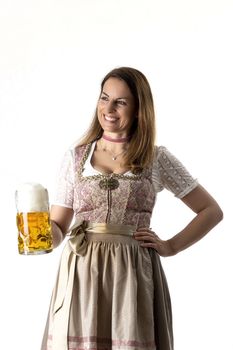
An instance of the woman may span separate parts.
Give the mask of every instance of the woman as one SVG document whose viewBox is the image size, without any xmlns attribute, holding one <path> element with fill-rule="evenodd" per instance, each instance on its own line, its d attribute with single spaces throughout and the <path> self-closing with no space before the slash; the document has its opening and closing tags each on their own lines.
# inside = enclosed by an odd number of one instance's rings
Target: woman
<svg viewBox="0 0 233 350">
<path fill-rule="evenodd" d="M 169 350 L 173 349 L 172 317 L 169 293 L 159 256 L 169 256 L 174 255 L 190 246 L 199 240 L 221 220 L 223 215 L 219 206 L 207 191 L 195 181 L 182 164 L 164 147 L 155 147 L 155 119 L 152 93 L 147 80 L 141 72 L 133 68 L 121 67 L 108 73 L 101 84 L 101 91 L 93 121 L 87 134 L 79 145 L 65 154 L 60 176 L 56 202 L 51 209 L 52 228 L 55 246 L 59 245 L 67 233 L 68 238 L 63 252 L 56 285 L 53 294 L 42 349 L 52 350 L 79 349 L 146 349 Z M 164 188 L 170 190 L 197 214 L 195 218 L 180 232 L 168 240 L 162 240 L 150 227 L 150 221 L 157 193 Z M 68 229 L 74 216 L 75 225 Z"/>
</svg>

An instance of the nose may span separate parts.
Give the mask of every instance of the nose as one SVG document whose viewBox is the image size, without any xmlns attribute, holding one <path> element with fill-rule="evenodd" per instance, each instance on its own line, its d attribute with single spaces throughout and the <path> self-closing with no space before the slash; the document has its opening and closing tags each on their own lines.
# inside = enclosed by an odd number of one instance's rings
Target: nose
<svg viewBox="0 0 233 350">
<path fill-rule="evenodd" d="M 115 107 L 115 102 L 113 101 L 108 101 L 108 103 L 106 105 L 106 111 L 107 113 L 111 113 L 115 111 L 116 110 Z"/>
</svg>

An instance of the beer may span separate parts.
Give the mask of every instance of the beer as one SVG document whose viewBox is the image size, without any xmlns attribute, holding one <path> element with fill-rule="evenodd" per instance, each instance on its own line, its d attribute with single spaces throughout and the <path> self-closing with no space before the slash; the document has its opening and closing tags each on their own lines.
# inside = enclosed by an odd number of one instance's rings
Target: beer
<svg viewBox="0 0 233 350">
<path fill-rule="evenodd" d="M 49 216 L 48 212 L 30 212 L 28 213 L 18 213 L 17 216 L 18 238 L 18 248 L 20 254 L 35 254 L 41 252 L 47 251 L 47 252 L 51 251 L 52 244 L 51 231 Z"/>
<path fill-rule="evenodd" d="M 42 185 L 34 183 L 24 183 L 16 190 L 16 197 L 17 215 L 16 219 L 18 231 L 18 249 L 20 254 L 30 254 L 28 255 L 47 253 L 52 251 L 52 238 L 49 211 L 48 192 Z"/>
</svg>

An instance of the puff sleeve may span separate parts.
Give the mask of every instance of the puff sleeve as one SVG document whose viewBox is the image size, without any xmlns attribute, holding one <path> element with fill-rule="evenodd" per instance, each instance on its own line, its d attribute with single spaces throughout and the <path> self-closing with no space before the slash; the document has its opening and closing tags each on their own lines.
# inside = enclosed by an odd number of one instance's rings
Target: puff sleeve
<svg viewBox="0 0 233 350">
<path fill-rule="evenodd" d="M 74 156 L 74 150 L 70 149 L 65 153 L 65 154 L 63 158 L 58 177 L 57 189 L 54 202 L 53 204 L 63 206 L 69 208 L 73 208 L 74 186 L 75 171 Z"/>
<path fill-rule="evenodd" d="M 198 184 L 198 180 L 194 179 L 182 163 L 164 146 L 161 146 L 156 148 L 156 155 L 154 161 L 152 172 L 152 178 L 154 186 L 156 193 L 162 190 L 165 188 L 173 193 L 177 198 L 182 198 L 194 189 Z"/>
</svg>

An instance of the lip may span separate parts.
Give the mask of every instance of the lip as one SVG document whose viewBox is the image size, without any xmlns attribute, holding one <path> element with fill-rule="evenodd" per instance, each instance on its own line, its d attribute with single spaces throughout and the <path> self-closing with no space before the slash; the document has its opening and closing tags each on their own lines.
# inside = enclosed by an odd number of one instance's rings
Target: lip
<svg viewBox="0 0 233 350">
<path fill-rule="evenodd" d="M 120 118 L 105 115 L 103 115 L 104 119 L 108 122 L 115 122 Z"/>
</svg>

